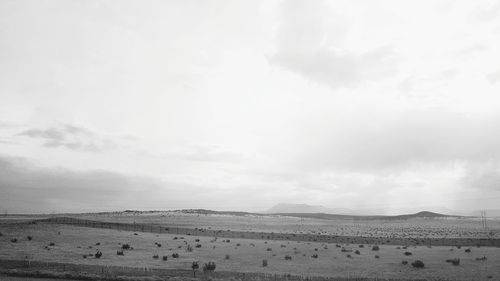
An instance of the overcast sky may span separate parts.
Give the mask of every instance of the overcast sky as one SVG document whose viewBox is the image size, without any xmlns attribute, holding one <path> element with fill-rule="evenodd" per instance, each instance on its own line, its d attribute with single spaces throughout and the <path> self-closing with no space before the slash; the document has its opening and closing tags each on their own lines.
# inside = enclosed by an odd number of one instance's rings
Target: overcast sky
<svg viewBox="0 0 500 281">
<path fill-rule="evenodd" d="M 333 208 L 376 209 L 381 213 L 398 213 L 410 208 L 447 208 L 458 211 L 498 208 L 500 195 L 500 1 L 189 1 L 0 0 L 0 208 L 2 212 L 68 212 L 142 209 L 205 208 L 219 210 L 263 211 L 280 202 L 320 205 Z"/>
</svg>

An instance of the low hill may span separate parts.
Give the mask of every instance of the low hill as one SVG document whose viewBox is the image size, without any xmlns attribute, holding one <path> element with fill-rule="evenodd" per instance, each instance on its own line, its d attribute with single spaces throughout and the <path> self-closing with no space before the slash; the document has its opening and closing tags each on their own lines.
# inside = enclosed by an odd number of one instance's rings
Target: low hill
<svg viewBox="0 0 500 281">
<path fill-rule="evenodd" d="M 413 214 L 395 215 L 391 216 L 375 215 L 371 216 L 353 215 L 332 214 L 318 213 L 275 213 L 272 215 L 278 215 L 295 217 L 304 218 L 311 218 L 331 220 L 337 219 L 356 220 L 402 220 L 416 218 L 435 218 L 456 217 L 460 216 L 454 216 L 425 211 L 423 211 Z"/>
</svg>

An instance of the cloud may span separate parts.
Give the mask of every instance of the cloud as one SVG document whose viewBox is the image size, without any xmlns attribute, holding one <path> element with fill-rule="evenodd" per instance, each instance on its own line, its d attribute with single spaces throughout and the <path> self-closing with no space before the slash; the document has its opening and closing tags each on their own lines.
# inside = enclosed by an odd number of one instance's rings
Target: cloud
<svg viewBox="0 0 500 281">
<path fill-rule="evenodd" d="M 269 57 L 270 62 L 289 70 L 315 82 L 326 84 L 332 88 L 347 87 L 355 87 L 368 81 L 381 78 L 395 73 L 395 54 L 389 44 L 377 47 L 371 47 L 363 51 L 351 51 L 347 48 L 342 46 L 340 39 L 349 27 L 349 22 L 342 20 L 341 16 L 327 7 L 320 1 L 311 2 L 303 1 L 285 1 L 282 9 L 283 21 L 277 33 L 278 45 L 276 53 Z M 340 18 L 332 23 L 331 18 Z"/>
<path fill-rule="evenodd" d="M 166 153 L 162 154 L 162 157 L 183 159 L 188 161 L 207 162 L 235 163 L 243 161 L 245 158 L 243 154 L 227 149 L 218 146 L 200 145 L 190 145 L 185 149 L 181 149 L 181 151 L 177 152 Z"/>
<path fill-rule="evenodd" d="M 498 71 L 491 73 L 486 76 L 489 82 L 492 84 L 496 83 L 500 81 L 500 68 Z"/>
<path fill-rule="evenodd" d="M 59 168 L 42 168 L 34 165 L 25 159 L 0 156 L 0 209 L 5 209 L 11 212 L 78 212 L 103 210 L 138 209 L 165 209 L 179 207 L 178 202 L 188 198 L 179 191 L 192 189 L 196 187 L 187 184 L 162 181 L 148 177 L 127 175 L 103 170 L 75 171 Z"/>
<path fill-rule="evenodd" d="M 320 170 L 334 169 L 359 171 L 368 170 L 401 169 L 412 163 L 437 163 L 461 161 L 474 162 L 481 161 L 500 160 L 500 116 L 486 117 L 471 116 L 458 113 L 448 112 L 443 108 L 422 110 L 393 110 L 364 112 L 361 116 L 357 112 L 336 114 L 336 118 L 329 121 L 327 116 L 321 116 L 319 120 L 312 120 L 296 133 L 304 136 L 304 147 L 296 147 L 297 154 L 294 161 L 297 166 L 305 169 Z M 317 124 L 325 124 L 321 128 Z"/>
<path fill-rule="evenodd" d="M 488 161 L 490 162 L 478 163 L 468 165 L 467 169 L 462 181 L 463 186 L 468 188 L 481 190 L 500 191 L 500 161 Z"/>
<path fill-rule="evenodd" d="M 63 147 L 71 150 L 80 151 L 100 152 L 110 147 L 109 141 L 104 140 L 91 131 L 81 127 L 66 124 L 59 127 L 44 129 L 31 129 L 23 131 L 17 134 L 17 136 L 22 136 L 31 138 L 44 140 L 43 146 L 48 147 Z"/>
</svg>

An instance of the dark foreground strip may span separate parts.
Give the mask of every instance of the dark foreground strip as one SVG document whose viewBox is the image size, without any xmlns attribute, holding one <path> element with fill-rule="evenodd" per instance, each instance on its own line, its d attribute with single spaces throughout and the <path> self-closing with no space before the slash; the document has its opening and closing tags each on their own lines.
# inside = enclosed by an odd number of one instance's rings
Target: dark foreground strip
<svg viewBox="0 0 500 281">
<path fill-rule="evenodd" d="M 193 278 L 193 271 L 189 270 L 173 269 L 147 268 L 139 268 L 115 266 L 89 265 L 65 263 L 19 260 L 4 260 L 0 259 L 0 281 L 2 276 L 63 279 L 99 281 L 153 281 L 168 280 L 174 278 L 177 280 L 203 280 L 216 279 L 250 281 L 397 281 L 401 280 L 410 281 L 426 281 L 423 279 L 387 279 L 360 277 L 353 276 L 342 277 L 304 276 L 285 274 L 276 274 L 249 272 L 237 272 L 217 271 L 209 273 L 197 272 L 196 278 Z"/>
</svg>

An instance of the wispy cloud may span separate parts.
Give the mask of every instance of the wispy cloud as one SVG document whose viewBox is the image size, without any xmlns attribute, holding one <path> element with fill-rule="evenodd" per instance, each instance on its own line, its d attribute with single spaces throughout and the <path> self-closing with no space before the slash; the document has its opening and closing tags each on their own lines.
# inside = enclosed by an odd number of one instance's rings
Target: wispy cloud
<svg viewBox="0 0 500 281">
<path fill-rule="evenodd" d="M 99 152 L 109 148 L 110 146 L 110 142 L 101 138 L 96 134 L 85 128 L 66 124 L 61 126 L 44 129 L 33 129 L 25 130 L 17 134 L 17 136 L 21 136 L 43 140 L 43 146 L 56 148 L 59 147 L 63 147 L 72 150 L 80 151 Z"/>
</svg>

